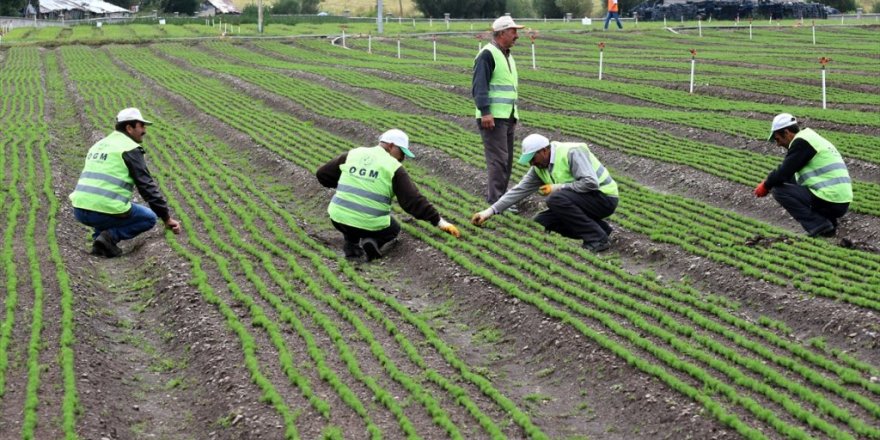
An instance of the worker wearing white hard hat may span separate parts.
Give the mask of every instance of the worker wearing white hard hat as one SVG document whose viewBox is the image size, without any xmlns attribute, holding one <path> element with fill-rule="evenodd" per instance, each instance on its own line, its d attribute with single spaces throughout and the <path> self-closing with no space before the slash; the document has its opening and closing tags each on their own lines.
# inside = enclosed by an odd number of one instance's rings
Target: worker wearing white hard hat
<svg viewBox="0 0 880 440">
<path fill-rule="evenodd" d="M 518 97 L 518 75 L 515 61 L 510 52 L 518 37 L 518 30 L 524 27 L 516 24 L 510 16 L 501 16 L 492 23 L 492 41 L 481 48 L 474 61 L 472 84 L 472 95 L 474 100 L 476 120 L 483 144 L 487 170 L 487 180 L 486 201 L 493 204 L 507 189 L 512 172 L 515 127 L 519 118 L 517 101 Z"/>
<path fill-rule="evenodd" d="M 69 196 L 77 220 L 93 229 L 91 254 L 111 258 L 120 256 L 124 251 L 117 245 L 121 241 L 131 239 L 153 228 L 158 218 L 162 219 L 166 228 L 179 235 L 182 225 L 170 215 L 167 202 L 147 168 L 144 149 L 141 145 L 147 127 L 153 123 L 145 119 L 138 108 L 125 108 L 116 115 L 115 131 L 92 146 L 86 154 L 85 164 L 74 191 Z M 133 191 L 135 187 L 150 208 L 132 202 Z"/>
<path fill-rule="evenodd" d="M 831 237 L 837 234 L 840 218 L 845 215 L 853 198 L 852 183 L 844 160 L 833 144 L 810 128 L 800 128 L 797 119 L 789 113 L 783 113 L 773 117 L 769 139 L 787 150 L 785 160 L 774 170 L 753 191 L 758 198 L 772 193 L 774 198 L 804 229 L 811 236 L 820 236 Z"/>
<path fill-rule="evenodd" d="M 343 255 L 349 259 L 358 259 L 365 256 L 368 261 L 383 257 L 383 247 L 395 240 L 400 231 L 400 225 L 391 215 L 391 204 L 395 196 L 404 210 L 417 219 L 427 221 L 455 237 L 460 237 L 459 229 L 442 218 L 436 209 L 419 191 L 402 166 L 404 159 L 416 157 L 410 149 L 409 138 L 406 133 L 398 129 L 391 129 L 379 135 L 377 146 L 355 148 L 329 161 L 317 170 L 316 177 L 323 186 L 337 189 L 328 207 L 328 213 L 334 227 L 343 234 Z"/>
<path fill-rule="evenodd" d="M 609 236 L 613 230 L 605 219 L 614 213 L 618 204 L 619 195 L 617 185 L 608 171 L 590 150 L 588 144 L 573 142 L 552 142 L 542 134 L 531 134 L 522 141 L 522 153 L 517 163 L 532 165 L 519 183 L 488 208 L 472 215 L 472 224 L 482 225 L 492 216 L 503 212 L 509 207 L 535 192 L 545 196 L 547 210 L 541 212 L 533 219 L 550 231 L 557 232 L 564 236 L 581 240 L 584 248 L 593 252 L 602 252 L 610 247 Z"/>
</svg>

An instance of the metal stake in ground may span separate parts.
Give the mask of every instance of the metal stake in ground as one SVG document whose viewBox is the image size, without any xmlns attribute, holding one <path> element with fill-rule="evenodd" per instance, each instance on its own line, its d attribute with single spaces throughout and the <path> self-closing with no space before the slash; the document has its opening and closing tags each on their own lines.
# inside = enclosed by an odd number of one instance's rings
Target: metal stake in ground
<svg viewBox="0 0 880 440">
<path fill-rule="evenodd" d="M 478 33 L 478 34 L 474 35 L 478 42 L 478 54 L 482 49 L 482 40 L 483 36 L 482 33 Z"/>
<path fill-rule="evenodd" d="M 831 60 L 831 59 L 823 56 L 818 59 L 821 65 L 821 76 L 822 98 L 822 108 L 826 110 L 826 66 Z"/>
<path fill-rule="evenodd" d="M 346 24 L 345 26 L 344 24 L 340 26 L 342 31 L 342 47 L 347 48 L 346 43 L 346 33 L 345 35 Z"/>
<path fill-rule="evenodd" d="M 702 37 L 702 33 L 701 18 L 698 17 L 698 25 L 699 37 Z"/>
<path fill-rule="evenodd" d="M 372 54 L 371 46 L 372 38 L 371 33 L 368 33 L 368 53 Z"/>
<path fill-rule="evenodd" d="M 603 56 L 605 44 L 604 42 L 600 42 L 598 45 L 600 53 L 599 56 L 599 74 L 598 79 L 602 81 L 603 61 Z"/>
<path fill-rule="evenodd" d="M 538 31 L 536 30 L 529 29 L 527 32 L 531 40 L 532 62 L 532 66 L 533 70 L 536 70 L 536 62 L 535 43 L 535 39 L 538 35 Z"/>
<path fill-rule="evenodd" d="M 433 53 L 433 61 L 435 61 L 436 63 L 437 57 L 437 48 L 436 35 L 432 35 Z"/>
<path fill-rule="evenodd" d="M 397 58 L 400 59 L 401 57 L 401 43 L 400 36 L 398 33 L 397 42 Z"/>
<path fill-rule="evenodd" d="M 751 16 L 749 19 L 749 39 L 752 40 L 752 22 L 753 18 Z"/>
<path fill-rule="evenodd" d="M 695 64 L 696 50 L 694 49 L 690 49 L 690 51 L 692 55 L 691 65 L 690 82 L 690 89 L 689 93 L 693 93 L 694 88 L 694 84 Z"/>
<path fill-rule="evenodd" d="M 813 18 L 812 23 L 812 35 L 813 45 L 816 45 L 816 32 L 815 25 L 815 21 Z"/>
</svg>

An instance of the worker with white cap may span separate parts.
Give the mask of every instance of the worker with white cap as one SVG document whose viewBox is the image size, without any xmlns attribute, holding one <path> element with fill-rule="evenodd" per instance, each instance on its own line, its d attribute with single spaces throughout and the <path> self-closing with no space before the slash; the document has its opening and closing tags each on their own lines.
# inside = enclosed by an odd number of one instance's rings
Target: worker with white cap
<svg viewBox="0 0 880 440">
<path fill-rule="evenodd" d="M 517 25 L 510 16 L 502 16 L 492 23 L 493 40 L 482 48 L 475 58 L 472 85 L 472 94 L 475 106 L 475 115 L 483 143 L 487 169 L 488 181 L 486 199 L 488 203 L 494 203 L 507 189 L 512 170 L 515 126 L 519 118 L 517 107 L 518 91 L 518 76 L 515 62 L 509 51 L 518 38 L 518 30 L 524 27 Z"/>
<path fill-rule="evenodd" d="M 852 183 L 846 166 L 841 155 L 832 143 L 809 128 L 800 129 L 794 115 L 783 113 L 776 116 L 772 122 L 769 140 L 774 140 L 778 146 L 788 149 L 786 155 L 782 163 L 759 184 L 754 191 L 756 197 L 763 197 L 771 193 L 776 201 L 802 226 L 809 236 L 819 236 L 832 237 L 837 233 L 838 221 L 848 210 L 849 204 L 853 199 Z"/>
<path fill-rule="evenodd" d="M 178 235 L 181 231 L 181 224 L 171 217 L 167 203 L 146 165 L 145 151 L 141 146 L 148 125 L 153 123 L 143 118 L 138 108 L 126 108 L 117 113 L 115 131 L 93 145 L 87 153 L 84 167 L 74 191 L 69 196 L 76 220 L 93 228 L 93 239 L 92 254 L 110 258 L 118 257 L 123 252 L 117 245 L 119 241 L 131 239 L 152 228 L 157 223 L 157 218 L 161 218 L 166 228 Z M 136 187 L 149 208 L 134 203 L 130 200 Z"/>
<path fill-rule="evenodd" d="M 409 137 L 400 129 L 391 129 L 380 135 L 378 146 L 355 148 L 329 161 L 317 170 L 316 177 L 323 186 L 337 189 L 328 207 L 328 213 L 334 227 L 342 233 L 344 240 L 343 251 L 346 258 L 356 259 L 366 255 L 367 262 L 382 257 L 382 247 L 395 239 L 400 231 L 400 225 L 391 215 L 391 202 L 395 196 L 404 210 L 417 219 L 427 221 L 457 238 L 461 234 L 456 227 L 443 219 L 435 208 L 418 190 L 401 164 L 407 158 L 415 157 L 409 148 Z"/>
<path fill-rule="evenodd" d="M 565 142 L 551 142 L 545 135 L 531 134 L 522 141 L 522 153 L 517 163 L 532 166 L 516 186 L 512 188 L 488 208 L 471 216 L 474 225 L 483 225 L 491 216 L 503 212 L 511 205 L 518 202 L 536 191 L 545 196 L 548 209 L 538 214 L 534 219 L 548 230 L 557 232 L 564 236 L 582 240 L 584 248 L 594 252 L 602 252 L 610 247 L 609 238 L 612 228 L 604 219 L 613 214 L 618 204 L 619 196 L 617 184 L 585 143 Z"/>
</svg>

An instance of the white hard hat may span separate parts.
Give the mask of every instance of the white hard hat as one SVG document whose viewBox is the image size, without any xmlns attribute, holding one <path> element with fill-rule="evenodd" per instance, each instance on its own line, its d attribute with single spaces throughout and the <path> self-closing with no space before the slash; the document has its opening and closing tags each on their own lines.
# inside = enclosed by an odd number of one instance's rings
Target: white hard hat
<svg viewBox="0 0 880 440">
<path fill-rule="evenodd" d="M 379 138 L 379 142 L 391 143 L 400 148 L 406 156 L 412 158 L 416 156 L 408 149 L 409 144 L 408 135 L 400 129 L 392 129 L 383 133 Z"/>
<path fill-rule="evenodd" d="M 512 17 L 505 15 L 495 20 L 492 25 L 492 30 L 496 32 L 501 31 L 512 28 L 517 29 L 521 29 L 525 26 L 518 25 L 513 21 Z"/>
<path fill-rule="evenodd" d="M 144 119 L 139 109 L 135 108 L 127 108 L 122 110 L 118 113 L 116 118 L 117 122 L 134 121 L 139 121 L 147 125 L 149 125 L 153 123 Z"/>
<path fill-rule="evenodd" d="M 771 131 L 768 140 L 772 140 L 774 132 L 783 128 L 789 127 L 797 124 L 796 118 L 792 115 L 788 113 L 781 113 L 774 117 L 771 126 Z"/>
<path fill-rule="evenodd" d="M 536 152 L 550 145 L 550 140 L 545 136 L 538 134 L 532 134 L 523 139 L 522 144 L 522 154 L 518 160 L 518 164 L 527 165 L 531 160 Z"/>
</svg>

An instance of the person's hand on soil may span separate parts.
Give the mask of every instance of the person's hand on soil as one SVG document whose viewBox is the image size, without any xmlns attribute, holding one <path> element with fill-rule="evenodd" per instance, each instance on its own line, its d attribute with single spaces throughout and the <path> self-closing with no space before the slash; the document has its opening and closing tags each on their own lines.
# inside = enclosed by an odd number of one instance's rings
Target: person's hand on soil
<svg viewBox="0 0 880 440">
<path fill-rule="evenodd" d="M 456 238 L 459 238 L 461 234 L 457 227 L 441 218 L 438 224 L 439 229 L 443 230 L 443 231 L 448 233 Z"/>
<path fill-rule="evenodd" d="M 755 188 L 754 192 L 755 196 L 759 198 L 765 197 L 769 192 L 769 191 L 765 186 L 765 181 L 763 181 Z"/>
<path fill-rule="evenodd" d="M 491 216 L 495 214 L 494 209 L 490 207 L 485 210 L 476 213 L 472 215 L 471 222 L 475 225 L 480 226 L 488 220 Z"/>
<path fill-rule="evenodd" d="M 169 218 L 168 220 L 164 222 L 165 224 L 165 228 L 171 230 L 175 235 L 179 235 L 181 233 L 182 229 L 180 222 L 172 218 Z"/>
</svg>

